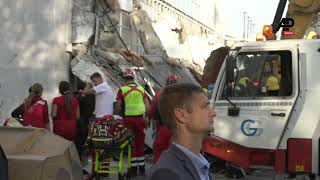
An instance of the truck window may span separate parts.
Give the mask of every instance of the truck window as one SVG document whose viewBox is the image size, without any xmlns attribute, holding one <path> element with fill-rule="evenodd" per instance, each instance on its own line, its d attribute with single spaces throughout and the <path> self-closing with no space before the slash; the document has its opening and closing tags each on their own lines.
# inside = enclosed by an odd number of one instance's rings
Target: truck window
<svg viewBox="0 0 320 180">
<path fill-rule="evenodd" d="M 290 51 L 265 51 L 261 52 L 240 52 L 236 57 L 233 64 L 230 68 L 235 68 L 233 69 L 234 75 L 234 82 L 228 82 L 229 86 L 229 90 L 227 90 L 227 86 L 226 82 L 223 90 L 222 97 L 227 96 L 234 99 L 251 99 L 271 97 L 283 97 L 292 95 L 292 56 Z"/>
</svg>

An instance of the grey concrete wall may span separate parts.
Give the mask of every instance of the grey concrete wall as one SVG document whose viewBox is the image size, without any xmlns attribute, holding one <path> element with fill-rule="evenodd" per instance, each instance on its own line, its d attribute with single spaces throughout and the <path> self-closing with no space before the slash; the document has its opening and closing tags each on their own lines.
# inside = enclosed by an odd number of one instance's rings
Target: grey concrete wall
<svg viewBox="0 0 320 180">
<path fill-rule="evenodd" d="M 51 104 L 52 98 L 58 94 L 58 84 L 60 80 L 68 80 L 68 74 L 69 54 L 65 52 L 66 43 L 69 39 L 71 20 L 71 10 L 72 0 L 2 0 L 0 3 L 0 95 L 0 123 L 9 116 L 12 110 L 22 102 L 28 93 L 27 90 L 34 82 L 39 82 L 43 84 L 44 88 L 44 92 L 43 97 Z"/>
</svg>

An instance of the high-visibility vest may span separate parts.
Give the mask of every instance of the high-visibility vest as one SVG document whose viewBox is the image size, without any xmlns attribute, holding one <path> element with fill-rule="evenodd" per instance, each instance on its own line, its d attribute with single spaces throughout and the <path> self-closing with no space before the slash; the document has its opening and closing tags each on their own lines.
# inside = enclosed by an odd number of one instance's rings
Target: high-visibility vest
<svg viewBox="0 0 320 180">
<path fill-rule="evenodd" d="M 270 75 L 267 80 L 266 84 L 267 88 L 267 90 L 278 90 L 280 89 L 279 85 L 279 81 L 278 78 L 273 75 Z"/>
<path fill-rule="evenodd" d="M 42 100 L 38 100 L 37 102 L 32 105 L 28 108 L 25 107 L 25 110 L 23 116 L 23 124 L 24 126 L 28 126 L 40 128 L 46 128 L 46 124 L 44 114 L 44 109 L 46 105 L 46 101 Z"/>
<path fill-rule="evenodd" d="M 238 83 L 244 87 L 247 88 L 248 84 L 249 86 L 248 82 L 250 82 L 250 79 L 248 77 L 243 77 L 239 79 Z"/>
<path fill-rule="evenodd" d="M 139 116 L 144 114 L 145 112 L 144 93 L 145 92 L 144 88 L 135 84 L 129 84 L 129 85 L 121 87 L 122 94 L 124 99 L 125 107 L 125 116 Z"/>
</svg>

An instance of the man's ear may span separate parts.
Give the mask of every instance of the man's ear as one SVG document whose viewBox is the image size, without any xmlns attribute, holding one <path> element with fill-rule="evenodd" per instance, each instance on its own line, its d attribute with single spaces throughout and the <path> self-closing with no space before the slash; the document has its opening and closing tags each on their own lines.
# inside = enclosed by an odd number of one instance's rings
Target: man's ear
<svg viewBox="0 0 320 180">
<path fill-rule="evenodd" d="M 187 111 L 185 109 L 181 108 L 175 108 L 174 110 L 174 114 L 176 118 L 179 123 L 184 123 L 186 120 L 186 115 Z"/>
</svg>

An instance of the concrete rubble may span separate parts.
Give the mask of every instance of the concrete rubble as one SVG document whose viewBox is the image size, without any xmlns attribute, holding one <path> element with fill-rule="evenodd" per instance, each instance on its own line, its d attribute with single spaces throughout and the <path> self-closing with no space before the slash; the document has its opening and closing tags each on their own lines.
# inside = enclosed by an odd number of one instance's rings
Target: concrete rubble
<svg viewBox="0 0 320 180">
<path fill-rule="evenodd" d="M 133 21 L 134 26 L 136 27 L 138 36 L 139 36 L 143 46 L 146 53 L 152 55 L 167 56 L 161 41 L 152 26 L 152 23 L 146 12 L 142 10 L 138 10 L 133 12 L 131 16 Z"/>
<path fill-rule="evenodd" d="M 126 68 L 134 68 L 136 71 L 136 79 L 138 84 L 145 85 L 147 81 L 153 89 L 158 89 L 165 85 L 168 75 L 173 72 L 177 74 L 182 82 L 189 82 L 198 83 L 197 79 L 195 78 L 187 67 L 170 64 L 165 61 L 159 62 L 151 64 L 146 61 L 152 62 L 153 57 L 142 57 L 137 55 L 129 56 L 128 55 L 126 59 L 122 54 L 115 53 L 115 49 L 109 49 L 109 51 L 100 49 L 93 49 L 92 54 L 80 55 L 76 56 L 70 63 L 70 68 L 73 74 L 83 81 L 88 82 L 90 81 L 90 75 L 94 73 L 94 72 L 98 72 L 102 74 L 104 79 L 105 79 L 115 92 L 117 92 L 118 88 L 125 84 L 122 78 L 122 71 Z M 139 66 L 137 66 L 130 61 L 130 58 L 134 59 L 137 58 L 142 61 L 144 65 L 138 69 Z M 147 61 L 144 59 L 148 59 Z"/>
<path fill-rule="evenodd" d="M 173 58 L 168 56 L 163 46 L 161 41 L 154 30 L 148 14 L 135 5 L 135 9 L 129 17 L 131 22 L 131 38 L 137 38 L 136 42 L 141 43 L 142 47 L 142 54 L 131 50 L 129 51 L 125 48 L 111 24 L 117 25 L 120 21 L 118 16 L 119 14 L 118 6 L 112 1 L 106 1 L 109 5 L 111 11 L 106 12 L 99 6 L 92 12 L 89 11 L 90 1 L 87 1 L 84 9 L 76 8 L 74 18 L 73 26 L 77 29 L 84 29 L 76 32 L 88 32 L 86 33 L 78 33 L 74 34 L 73 39 L 74 47 L 79 46 L 85 49 L 77 51 L 73 51 L 75 57 L 71 61 L 70 66 L 71 72 L 76 76 L 83 81 L 89 82 L 89 76 L 95 72 L 103 74 L 104 78 L 116 92 L 118 88 L 124 84 L 122 77 L 122 71 L 126 68 L 132 68 L 136 70 L 136 82 L 144 86 L 148 83 L 152 89 L 158 89 L 166 84 L 166 80 L 169 74 L 176 73 L 182 82 L 192 82 L 198 84 L 201 80 L 201 68 L 197 68 L 184 60 Z M 89 38 L 95 34 L 97 44 L 94 46 L 88 42 Z M 88 24 L 81 26 L 86 23 L 76 23 L 82 19 Z M 98 28 L 94 34 L 93 28 L 95 24 Z M 76 0 L 81 5 L 83 0 Z M 94 15 L 99 18 L 94 19 Z M 83 17 L 88 14 L 88 17 Z M 109 19 L 113 22 L 111 23 Z M 86 50 L 83 46 L 87 48 Z"/>
</svg>

